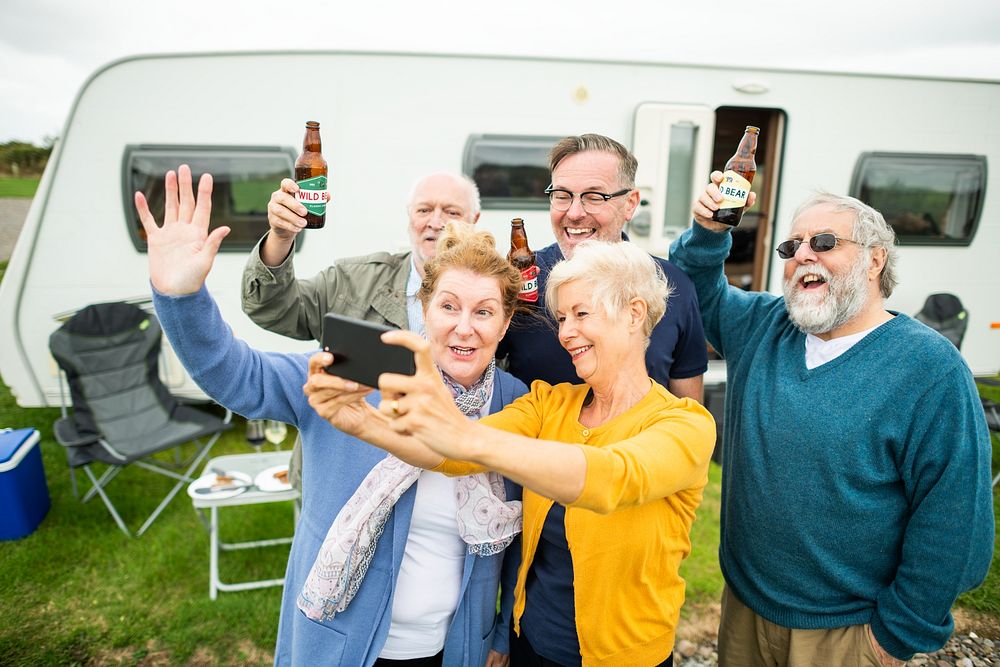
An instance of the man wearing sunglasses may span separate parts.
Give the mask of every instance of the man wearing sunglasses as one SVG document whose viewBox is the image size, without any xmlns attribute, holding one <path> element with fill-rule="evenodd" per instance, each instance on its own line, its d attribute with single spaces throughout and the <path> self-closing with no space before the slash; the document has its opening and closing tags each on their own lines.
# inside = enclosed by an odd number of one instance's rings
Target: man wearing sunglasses
<svg viewBox="0 0 1000 667">
<path fill-rule="evenodd" d="M 567 382 L 580 383 L 571 359 L 559 343 L 556 325 L 545 310 L 544 295 L 549 272 L 557 262 L 572 257 L 575 247 L 586 240 L 597 240 L 611 243 L 628 241 L 622 230 L 639 206 L 639 192 L 633 186 L 638 161 L 621 143 L 603 135 L 585 134 L 566 137 L 555 144 L 549 154 L 551 184 L 546 190 L 550 203 L 550 219 L 556 243 L 536 252 L 538 270 L 538 300 L 532 313 L 516 315 L 498 350 L 498 360 L 506 357 L 509 371 L 527 384 L 539 378 L 551 384 Z M 672 289 L 666 314 L 654 329 L 645 358 L 650 376 L 677 396 L 703 400 L 703 375 L 707 368 L 707 355 L 702 324 L 692 283 L 685 274 L 665 259 L 654 257 L 664 272 Z"/>
<path fill-rule="evenodd" d="M 981 583 L 989 567 L 994 536 L 990 471 L 990 439 L 971 373 L 952 343 L 906 315 L 885 309 L 896 282 L 894 233 L 879 212 L 853 198 L 822 193 L 810 197 L 794 214 L 791 234 L 776 247 L 784 263 L 784 296 L 748 292 L 728 286 L 722 268 L 731 245 L 730 228 L 710 220 L 722 198 L 718 189 L 723 174 L 716 172 L 693 208 L 695 224 L 673 244 L 670 258 L 693 278 L 710 341 L 727 361 L 726 431 L 724 435 L 720 559 L 725 581 L 719 643 L 720 665 L 900 665 L 915 652 L 940 649 L 953 630 L 950 608 L 959 594 Z"/>
</svg>

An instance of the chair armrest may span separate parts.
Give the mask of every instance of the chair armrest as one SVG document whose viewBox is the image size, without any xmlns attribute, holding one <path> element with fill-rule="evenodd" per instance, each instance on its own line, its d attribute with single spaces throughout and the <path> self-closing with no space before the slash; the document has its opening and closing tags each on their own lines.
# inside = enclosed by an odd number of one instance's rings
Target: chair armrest
<svg viewBox="0 0 1000 667">
<path fill-rule="evenodd" d="M 82 435 L 78 433 L 72 419 L 67 417 L 59 419 L 54 423 L 53 428 L 54 435 L 57 441 L 64 447 L 75 447 L 87 445 L 99 442 L 100 436 L 96 435 Z"/>
</svg>

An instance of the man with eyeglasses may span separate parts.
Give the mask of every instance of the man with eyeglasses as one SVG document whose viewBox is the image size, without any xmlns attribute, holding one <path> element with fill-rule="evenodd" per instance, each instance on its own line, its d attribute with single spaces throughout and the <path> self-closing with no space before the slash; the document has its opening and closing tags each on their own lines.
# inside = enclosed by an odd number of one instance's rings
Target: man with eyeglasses
<svg viewBox="0 0 1000 667">
<path fill-rule="evenodd" d="M 954 344 L 912 318 L 884 307 L 896 283 L 895 234 L 879 212 L 853 198 L 822 193 L 809 197 L 794 214 L 791 235 L 776 248 L 784 263 L 784 297 L 729 287 L 722 269 L 731 244 L 730 228 L 710 220 L 722 199 L 718 186 L 723 174 L 714 171 L 709 185 L 693 206 L 695 224 L 672 245 L 671 258 L 694 279 L 709 341 L 726 358 L 728 375 L 723 460 L 720 561 L 725 580 L 719 641 L 719 661 L 721 666 L 790 665 L 900 665 L 916 652 L 940 649 L 954 629 L 950 609 L 957 596 L 981 583 L 988 570 L 994 538 L 990 469 L 991 441 L 972 376 Z"/>
<path fill-rule="evenodd" d="M 555 144 L 549 154 L 551 185 L 545 191 L 550 201 L 550 219 L 556 243 L 536 252 L 536 260 L 539 270 L 538 301 L 530 313 L 516 315 L 498 350 L 498 358 L 506 358 L 509 371 L 527 384 L 540 379 L 552 384 L 567 382 L 580 383 L 570 356 L 559 343 L 556 325 L 545 309 L 544 295 L 548 274 L 554 265 L 565 258 L 571 258 L 576 246 L 586 240 L 613 242 L 628 241 L 622 231 L 639 205 L 640 195 L 633 185 L 638 161 L 621 143 L 603 135 L 585 134 L 566 137 Z M 692 398 L 700 402 L 703 396 L 703 375 L 707 369 L 707 352 L 701 320 L 692 283 L 686 275 L 665 259 L 654 257 L 664 272 L 672 289 L 666 314 L 653 331 L 645 359 L 650 376 L 677 396 Z"/>
</svg>

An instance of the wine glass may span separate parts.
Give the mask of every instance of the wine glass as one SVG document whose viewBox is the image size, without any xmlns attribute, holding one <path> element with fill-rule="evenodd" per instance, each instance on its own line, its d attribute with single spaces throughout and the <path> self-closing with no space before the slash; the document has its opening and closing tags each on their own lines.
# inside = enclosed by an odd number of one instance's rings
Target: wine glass
<svg viewBox="0 0 1000 667">
<path fill-rule="evenodd" d="M 265 435 L 264 420 L 258 419 L 247 419 L 245 435 L 246 439 L 255 450 L 259 451 L 265 439 Z"/>
<path fill-rule="evenodd" d="M 268 442 L 274 445 L 276 450 L 280 450 L 280 446 L 287 436 L 287 427 L 285 423 L 275 420 L 267 420 L 264 431 L 264 435 Z"/>
</svg>

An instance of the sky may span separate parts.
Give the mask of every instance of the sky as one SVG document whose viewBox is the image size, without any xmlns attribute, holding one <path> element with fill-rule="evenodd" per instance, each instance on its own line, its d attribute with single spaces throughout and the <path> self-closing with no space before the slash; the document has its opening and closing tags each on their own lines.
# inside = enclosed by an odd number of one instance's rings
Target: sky
<svg viewBox="0 0 1000 667">
<path fill-rule="evenodd" d="M 996 0 L 954 0 L 926 3 L 898 0 L 838 0 L 834 2 L 808 2 L 804 0 L 684 0 L 548 0 L 505 0 L 496 3 L 483 0 L 315 0 L 285 4 L 277 0 L 119 0 L 0 0 L 0 143 L 16 139 L 36 143 L 60 135 L 76 95 L 88 78 L 99 68 L 115 60 L 137 54 L 202 51 L 279 50 L 355 50 L 485 54 L 709 64 L 907 74 L 1000 80 L 1000 2 Z"/>
</svg>

